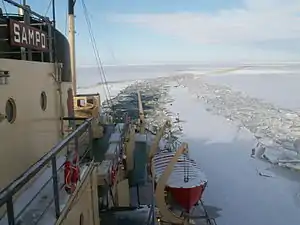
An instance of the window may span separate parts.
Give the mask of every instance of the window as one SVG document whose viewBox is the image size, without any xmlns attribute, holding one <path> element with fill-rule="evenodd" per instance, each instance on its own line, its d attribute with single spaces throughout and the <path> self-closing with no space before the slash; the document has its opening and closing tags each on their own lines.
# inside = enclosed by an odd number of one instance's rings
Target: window
<svg viewBox="0 0 300 225">
<path fill-rule="evenodd" d="M 5 111 L 6 115 L 6 117 L 9 123 L 13 123 L 15 121 L 16 117 L 16 106 L 15 102 L 13 98 L 9 98 L 6 103 Z"/>
<path fill-rule="evenodd" d="M 47 107 L 47 96 L 45 92 L 44 91 L 41 93 L 40 100 L 40 105 L 42 110 L 45 111 Z"/>
<path fill-rule="evenodd" d="M 78 99 L 77 102 L 77 106 L 80 107 L 84 107 L 86 103 L 84 99 Z"/>
</svg>

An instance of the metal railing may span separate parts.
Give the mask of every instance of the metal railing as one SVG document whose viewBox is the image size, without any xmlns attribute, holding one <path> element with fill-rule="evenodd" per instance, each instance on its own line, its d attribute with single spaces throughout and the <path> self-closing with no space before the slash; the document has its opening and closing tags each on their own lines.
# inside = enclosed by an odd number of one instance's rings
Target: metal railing
<svg viewBox="0 0 300 225">
<path fill-rule="evenodd" d="M 6 43 L 10 40 L 9 35 L 5 35 L 0 37 L 0 42 L 3 42 L 5 47 L 0 51 L 1 57 L 6 58 L 20 59 L 32 61 L 34 58 L 34 61 L 51 62 L 55 62 L 56 55 L 55 46 L 56 42 L 55 27 L 55 10 L 52 10 L 52 22 L 49 17 L 44 16 L 32 10 L 29 6 L 21 4 L 15 1 L 11 0 L 3 0 L 3 6 L 2 15 L 0 15 L 0 26 L 9 29 L 9 19 L 19 20 L 23 21 L 25 25 L 33 26 L 39 30 L 47 33 L 47 40 L 48 50 L 44 51 L 25 48 L 18 48 L 20 49 L 11 48 L 11 46 L 6 46 Z M 12 13 L 8 13 L 5 2 L 9 5 L 23 10 L 23 15 Z"/>
<path fill-rule="evenodd" d="M 9 0 L 3 0 L 6 2 L 18 8 L 20 8 L 32 15 L 38 18 L 47 23 L 52 23 L 48 20 L 50 19 L 46 17 L 35 12 L 30 9 L 29 9 L 25 6 L 16 2 L 17 1 Z"/>
<path fill-rule="evenodd" d="M 47 153 L 18 178 L 0 192 L 0 209 L 6 207 L 6 212 L 1 216 L 0 214 L 0 224 L 16 225 L 18 221 L 22 221 L 26 224 L 38 224 L 50 209 L 53 216 L 53 211 L 55 212 L 54 221 L 59 217 L 63 208 L 60 204 L 67 201 L 69 196 L 64 189 L 65 184 L 64 179 L 64 163 L 66 159 L 65 154 L 68 151 L 73 151 L 78 150 L 79 154 L 79 165 L 82 165 L 84 159 L 88 156 L 93 157 L 87 153 L 91 152 L 93 139 L 91 126 L 92 118 L 89 118 L 63 140 L 56 145 Z M 92 158 L 89 158 L 89 162 L 91 162 Z"/>
</svg>

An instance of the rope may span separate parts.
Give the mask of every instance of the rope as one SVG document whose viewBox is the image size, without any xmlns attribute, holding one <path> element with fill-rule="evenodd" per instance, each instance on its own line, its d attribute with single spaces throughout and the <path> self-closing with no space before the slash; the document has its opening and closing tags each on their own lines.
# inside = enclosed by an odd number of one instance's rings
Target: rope
<svg viewBox="0 0 300 225">
<path fill-rule="evenodd" d="M 2 0 L 2 4 L 6 15 L 8 14 L 4 0 Z"/>
<path fill-rule="evenodd" d="M 93 49 L 97 64 L 97 66 L 99 73 L 101 76 L 101 81 L 104 85 L 104 88 L 105 96 L 108 102 L 108 104 L 111 108 L 111 95 L 106 78 L 105 72 L 103 66 L 97 46 L 96 41 L 94 36 L 92 27 L 91 22 L 89 16 L 88 10 L 87 8 L 84 0 L 81 0 L 83 8 L 84 14 L 88 28 L 89 33 L 92 44 Z"/>
<path fill-rule="evenodd" d="M 64 31 L 65 37 L 67 35 L 68 21 L 68 7 L 67 5 L 65 16 L 65 26 Z"/>
<path fill-rule="evenodd" d="M 70 172 L 69 170 L 65 178 L 65 186 L 71 188 L 73 187 L 71 186 L 75 184 L 70 183 L 72 184 L 69 184 L 68 181 L 70 177 L 72 174 L 72 169 L 75 170 L 77 170 L 77 168 L 73 166 L 70 166 Z"/>
<path fill-rule="evenodd" d="M 49 11 L 52 4 L 52 1 L 54 0 L 49 0 L 48 7 L 47 5 L 46 11 L 44 15 L 44 17 L 46 17 Z"/>
</svg>

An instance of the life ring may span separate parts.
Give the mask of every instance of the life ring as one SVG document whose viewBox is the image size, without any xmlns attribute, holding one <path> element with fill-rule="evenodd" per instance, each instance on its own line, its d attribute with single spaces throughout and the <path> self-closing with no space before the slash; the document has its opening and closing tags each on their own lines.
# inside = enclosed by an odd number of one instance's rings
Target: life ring
<svg viewBox="0 0 300 225">
<path fill-rule="evenodd" d="M 78 156 L 76 155 L 72 161 L 68 160 L 64 163 L 64 173 L 65 183 L 64 188 L 65 186 L 65 190 L 68 194 L 72 194 L 75 191 L 77 184 L 79 180 L 80 174 L 80 169 L 78 163 Z"/>
</svg>

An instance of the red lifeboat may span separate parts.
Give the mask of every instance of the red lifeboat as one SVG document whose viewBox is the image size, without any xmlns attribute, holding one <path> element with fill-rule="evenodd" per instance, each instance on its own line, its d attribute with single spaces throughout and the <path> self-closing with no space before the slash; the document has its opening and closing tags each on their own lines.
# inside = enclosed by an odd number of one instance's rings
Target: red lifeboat
<svg viewBox="0 0 300 225">
<path fill-rule="evenodd" d="M 207 180 L 205 175 L 195 161 L 183 155 L 179 157 L 179 158 L 173 169 L 173 170 L 166 184 L 167 191 L 169 191 L 177 203 L 188 212 L 202 197 L 205 188 L 207 183 Z M 157 182 L 171 160 L 175 154 L 174 152 L 159 152 L 153 157 L 152 161 L 154 168 L 154 177 L 156 182 Z"/>
</svg>

